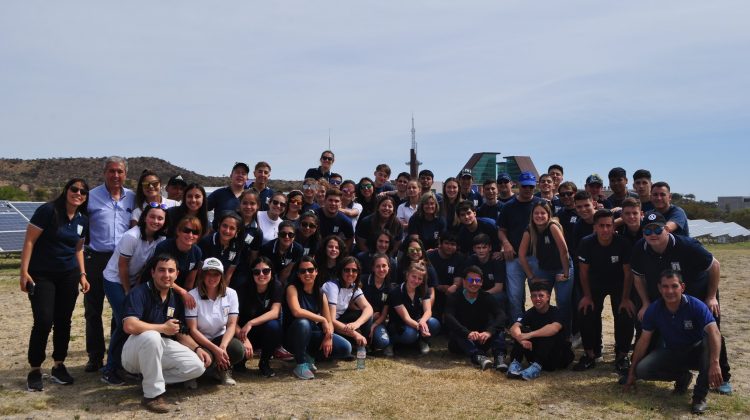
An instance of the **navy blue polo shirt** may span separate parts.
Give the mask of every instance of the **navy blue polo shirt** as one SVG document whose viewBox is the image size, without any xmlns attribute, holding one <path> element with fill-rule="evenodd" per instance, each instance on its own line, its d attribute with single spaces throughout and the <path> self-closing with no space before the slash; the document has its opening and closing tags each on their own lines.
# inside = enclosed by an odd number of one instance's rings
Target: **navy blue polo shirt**
<svg viewBox="0 0 750 420">
<path fill-rule="evenodd" d="M 685 293 L 700 299 L 705 299 L 707 292 L 709 276 L 708 271 L 713 261 L 713 255 L 702 246 L 699 242 L 692 238 L 684 236 L 670 234 L 668 245 L 663 254 L 656 254 L 644 239 L 640 239 L 633 248 L 631 260 L 631 268 L 634 274 L 645 277 L 649 299 L 654 300 L 659 298 L 658 284 L 660 273 L 668 269 L 680 271 L 686 286 Z"/>
<path fill-rule="evenodd" d="M 184 312 L 185 314 L 183 303 L 179 296 L 170 288 L 166 298 L 163 302 L 159 293 L 151 280 L 147 282 L 139 284 L 126 296 L 125 305 L 125 309 L 123 313 L 123 320 L 130 317 L 134 317 L 144 322 L 151 324 L 163 324 L 169 319 L 173 318 L 178 320 L 181 325 L 185 325 Z"/>
<path fill-rule="evenodd" d="M 260 207 L 259 211 L 268 211 L 269 206 L 271 198 L 274 194 L 274 192 L 270 187 L 266 186 L 263 190 L 259 191 L 255 189 L 254 182 L 250 182 L 246 187 L 246 189 L 253 189 L 257 191 L 259 196 L 259 201 Z"/>
<path fill-rule="evenodd" d="M 333 217 L 327 217 L 323 208 L 317 208 L 315 211 L 319 220 L 319 226 L 318 230 L 322 238 L 324 238 L 330 235 L 335 235 L 346 239 L 350 239 L 354 237 L 354 229 L 350 218 L 345 215 L 340 211 Z"/>
<path fill-rule="evenodd" d="M 55 216 L 53 203 L 46 203 L 36 209 L 29 223 L 42 231 L 33 248 L 28 269 L 30 273 L 49 272 L 65 272 L 75 270 L 80 270 L 76 256 L 76 247 L 88 232 L 88 218 L 77 211 L 71 220 L 63 221 L 59 226 Z M 63 219 L 67 219 L 67 215 L 63 215 Z"/>
<path fill-rule="evenodd" d="M 363 292 L 365 297 L 372 307 L 374 313 L 381 313 L 387 302 L 391 285 L 387 277 L 380 288 L 375 285 L 374 275 L 367 274 L 360 276 L 360 281 L 363 286 Z"/>
<path fill-rule="evenodd" d="M 356 228 L 356 236 L 364 238 L 366 242 L 367 249 L 373 252 L 376 248 L 376 244 L 377 236 L 374 234 L 372 225 L 375 214 L 371 214 L 366 217 L 358 221 Z M 393 228 L 390 232 L 393 236 L 395 241 L 400 240 L 403 234 L 403 226 L 397 221 L 390 226 Z"/>
<path fill-rule="evenodd" d="M 444 285 L 449 286 L 453 284 L 455 277 L 461 277 L 465 266 L 465 259 L 462 253 L 457 252 L 445 260 L 441 257 L 437 249 L 435 249 L 427 252 L 427 257 L 436 271 L 438 279 L 438 285 Z"/>
<path fill-rule="evenodd" d="M 307 170 L 303 179 L 312 178 L 318 180 L 322 178 L 329 182 L 332 171 L 324 172 L 320 166 L 316 168 L 310 168 Z"/>
<path fill-rule="evenodd" d="M 589 224 L 584 219 L 580 218 L 576 222 L 574 229 L 573 242 L 572 246 L 569 246 L 569 249 L 574 257 L 577 257 L 577 251 L 581 241 L 587 236 L 594 234 L 594 227 L 593 223 Z M 574 261 L 577 261 L 577 258 L 574 258 Z"/>
<path fill-rule="evenodd" d="M 213 234 L 205 236 L 199 240 L 198 245 L 201 251 L 203 260 L 212 257 L 219 259 L 225 269 L 229 268 L 231 266 L 237 266 L 243 254 L 243 243 L 237 238 L 232 239 L 227 248 L 223 248 L 220 242 L 219 233 L 215 231 Z"/>
<path fill-rule="evenodd" d="M 187 252 L 180 251 L 177 247 L 175 239 L 166 239 L 158 244 L 155 248 L 154 255 L 157 256 L 160 254 L 165 253 L 174 257 L 176 261 L 179 272 L 177 279 L 175 283 L 181 287 L 184 287 L 187 276 L 191 271 L 199 269 L 199 264 L 203 258 L 201 250 L 197 245 L 192 245 L 191 249 Z M 148 273 L 148 278 L 150 278 L 150 273 Z"/>
<path fill-rule="evenodd" d="M 514 196 L 514 199 L 505 204 L 502 209 L 498 223 L 498 227 L 507 230 L 506 235 L 508 240 L 516 251 L 518 251 L 524 232 L 528 226 L 533 205 L 541 200 L 539 197 L 533 197 L 529 202 L 520 202 Z"/>
<path fill-rule="evenodd" d="M 588 274 L 590 286 L 592 290 L 602 291 L 609 290 L 617 290 L 621 292 L 624 281 L 624 277 L 623 266 L 630 263 L 630 259 L 632 247 L 627 239 L 617 234 L 614 235 L 611 243 L 607 246 L 603 246 L 599 243 L 595 234 L 584 237 L 578 248 L 577 255 L 579 263 L 589 264 Z"/>
<path fill-rule="evenodd" d="M 293 265 L 300 261 L 303 255 L 303 247 L 298 243 L 294 241 L 290 247 L 283 255 L 279 253 L 278 246 L 278 238 L 267 243 L 261 247 L 260 254 L 270 259 L 273 265 L 273 272 L 277 275 L 289 265 Z"/>
<path fill-rule="evenodd" d="M 418 321 L 424 314 L 422 303 L 425 300 L 429 300 L 430 298 L 429 290 L 425 289 L 425 294 L 422 296 L 419 295 L 418 288 L 415 292 L 414 299 L 411 299 L 408 295 L 405 283 L 402 284 L 390 291 L 387 303 L 389 307 L 389 323 L 397 325 L 404 325 L 403 319 L 398 314 L 395 309 L 397 307 L 403 305 L 409 315 L 413 320 Z"/>
<path fill-rule="evenodd" d="M 491 244 L 490 246 L 492 251 L 495 252 L 500 250 L 500 245 L 497 227 L 486 221 L 477 218 L 477 227 L 475 231 L 471 232 L 466 225 L 462 224 L 459 226 L 457 234 L 458 235 L 457 242 L 459 250 L 464 254 L 468 255 L 473 253 L 473 238 L 481 233 L 483 233 L 489 236 Z"/>
<path fill-rule="evenodd" d="M 468 194 L 464 194 L 459 191 L 459 196 L 462 201 L 466 200 L 471 201 L 476 209 L 483 205 L 484 201 L 482 195 L 472 189 Z"/>
<path fill-rule="evenodd" d="M 638 194 L 631 192 L 627 192 L 626 196 L 621 198 L 615 197 L 614 195 L 610 195 L 605 201 L 606 204 L 605 207 L 611 209 L 611 208 L 622 207 L 622 202 L 627 198 L 639 198 Z"/>
<path fill-rule="evenodd" d="M 303 213 L 307 211 L 316 211 L 316 210 L 321 208 L 319 204 L 318 204 L 314 200 L 314 202 L 310 204 L 306 203 L 303 201 L 303 203 L 301 211 Z"/>
<path fill-rule="evenodd" d="M 482 286 L 482 290 L 488 290 L 495 286 L 498 283 L 506 284 L 506 270 L 505 261 L 501 260 L 496 260 L 489 258 L 487 262 L 482 263 L 476 255 L 472 255 L 467 259 L 465 267 L 468 267 L 474 265 L 481 269 L 483 274 L 482 277 L 483 281 Z M 504 285 L 502 290 L 505 290 Z"/>
<path fill-rule="evenodd" d="M 218 216 L 223 212 L 229 210 L 237 211 L 240 205 L 240 202 L 233 192 L 230 187 L 222 187 L 209 194 L 207 198 L 207 203 L 208 211 L 214 211 L 215 216 L 212 223 L 213 230 L 218 232 Z"/>
<path fill-rule="evenodd" d="M 498 201 L 495 205 L 491 205 L 485 202 L 481 206 L 477 208 L 477 217 L 482 217 L 491 219 L 497 221 L 503 204 Z"/>
<path fill-rule="evenodd" d="M 661 298 L 650 304 L 643 317 L 642 326 L 643 330 L 651 332 L 658 330 L 665 343 L 667 349 L 685 349 L 701 341 L 705 335 L 705 327 L 716 322 L 708 307 L 700 300 L 692 296 L 683 294 L 681 303 L 676 313 L 670 312 Z"/>
<path fill-rule="evenodd" d="M 620 235 L 627 239 L 630 244 L 631 248 L 635 245 L 635 243 L 642 238 L 643 238 L 642 229 L 640 226 L 637 231 L 633 232 L 624 224 L 616 228 L 616 232 Z"/>
<path fill-rule="evenodd" d="M 439 243 L 439 235 L 446 230 L 446 224 L 445 219 L 441 217 L 437 217 L 431 220 L 420 217 L 416 214 L 415 214 L 409 219 L 407 231 L 408 235 L 417 235 L 424 245 L 426 249 L 432 249 L 437 247 Z"/>
<path fill-rule="evenodd" d="M 373 184 L 374 191 L 374 195 L 376 195 L 382 192 L 395 191 L 395 188 L 391 183 L 387 182 L 382 185 L 382 186 L 378 187 Z M 394 207 L 394 211 L 396 210 Z"/>
<path fill-rule="evenodd" d="M 689 236 L 689 229 L 687 216 L 684 210 L 679 207 L 671 204 L 669 208 L 666 212 L 662 214 L 666 220 L 677 224 L 678 229 L 670 233 L 677 235 Z"/>
</svg>

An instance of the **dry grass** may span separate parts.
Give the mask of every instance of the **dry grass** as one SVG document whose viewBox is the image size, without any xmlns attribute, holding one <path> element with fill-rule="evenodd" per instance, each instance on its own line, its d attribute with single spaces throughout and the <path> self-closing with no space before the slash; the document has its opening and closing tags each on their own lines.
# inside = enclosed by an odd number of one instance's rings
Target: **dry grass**
<svg viewBox="0 0 750 420">
<path fill-rule="evenodd" d="M 203 380 L 195 392 L 169 387 L 168 399 L 176 404 L 177 415 L 183 416 L 213 418 L 496 418 L 574 417 L 579 418 L 631 418 L 688 417 L 689 398 L 670 395 L 671 383 L 642 383 L 635 394 L 623 395 L 612 370 L 612 339 L 610 322 L 605 324 L 605 361 L 589 372 L 577 373 L 569 371 L 547 373 L 533 382 L 511 381 L 493 372 L 481 372 L 469 366 L 465 360 L 448 354 L 444 338 L 435 340 L 430 357 L 418 357 L 415 351 L 392 359 L 369 357 L 365 371 L 354 370 L 354 362 L 321 363 L 316 380 L 300 381 L 291 376 L 291 365 L 274 362 L 278 377 L 264 380 L 252 374 L 237 375 L 238 387 L 224 388 Z M 138 405 L 141 395 L 139 386 L 105 387 L 99 381 L 98 375 L 84 373 L 85 353 L 83 306 L 80 301 L 74 315 L 71 353 L 66 363 L 77 381 L 75 385 L 66 387 L 47 383 L 45 393 L 23 392 L 27 370 L 26 349 L 31 322 L 30 308 L 17 286 L 17 260 L 0 259 L 0 371 L 0 416 L 20 418 L 41 417 L 103 417 L 128 418 L 148 416 Z M 728 343 L 735 392 L 733 396 L 709 395 L 709 417 L 750 418 L 750 403 L 747 398 L 750 343 L 750 329 L 741 310 L 750 298 L 748 266 L 750 262 L 750 249 L 745 246 L 724 246 L 711 248 L 722 264 L 722 300 L 724 315 L 722 327 Z"/>
</svg>

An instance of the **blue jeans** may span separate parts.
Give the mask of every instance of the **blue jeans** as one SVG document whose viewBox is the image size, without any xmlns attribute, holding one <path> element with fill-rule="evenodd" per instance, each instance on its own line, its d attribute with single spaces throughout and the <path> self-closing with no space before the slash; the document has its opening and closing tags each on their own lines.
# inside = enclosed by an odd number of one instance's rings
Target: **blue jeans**
<svg viewBox="0 0 750 420">
<path fill-rule="evenodd" d="M 483 344 L 469 339 L 462 334 L 451 332 L 449 335 L 449 342 L 448 346 L 450 351 L 455 352 L 459 352 L 470 357 L 480 354 L 485 354 L 487 350 L 490 350 L 493 356 L 505 355 L 505 346 L 504 333 L 501 329 L 499 332 L 494 334 Z"/>
<path fill-rule="evenodd" d="M 121 367 L 121 355 L 122 347 L 127 339 L 127 335 L 123 332 L 122 319 L 125 308 L 126 295 L 121 284 L 112 282 L 105 279 L 103 282 L 104 292 L 109 302 L 112 309 L 112 317 L 114 321 L 115 327 L 111 335 L 107 353 L 107 359 L 104 371 L 111 372 Z"/>
<path fill-rule="evenodd" d="M 296 364 L 305 363 L 305 353 L 312 355 L 322 354 L 320 348 L 324 335 L 320 327 L 315 323 L 307 319 L 302 318 L 298 318 L 293 320 L 286 333 L 286 341 L 288 348 L 294 355 Z M 333 347 L 331 355 L 329 357 L 337 359 L 343 359 L 351 356 L 352 348 L 351 343 L 344 338 L 334 333 L 333 336 Z"/>
<path fill-rule="evenodd" d="M 573 280 L 574 274 L 573 269 L 572 260 L 569 260 L 569 265 L 568 280 L 562 281 L 555 281 L 556 275 L 562 273 L 562 269 L 558 270 L 544 270 L 539 267 L 537 258 L 533 256 L 528 256 L 527 261 L 533 271 L 535 278 L 547 280 L 553 284 L 555 294 L 556 304 L 563 319 L 563 329 L 570 335 L 573 310 L 572 308 Z"/>
<path fill-rule="evenodd" d="M 279 319 L 274 319 L 253 327 L 249 332 L 248 337 L 254 348 L 261 348 L 261 359 L 268 360 L 272 357 L 275 349 L 281 345 L 283 334 L 281 322 Z"/>
<path fill-rule="evenodd" d="M 372 342 L 371 342 L 373 349 L 382 349 L 390 345 L 390 338 L 387 330 L 385 325 L 381 324 L 376 326 L 373 332 Z"/>
<path fill-rule="evenodd" d="M 525 289 L 526 275 L 518 259 L 518 257 L 511 260 L 506 260 L 506 291 L 508 300 L 509 314 L 512 323 L 523 315 L 525 302 Z"/>
<path fill-rule="evenodd" d="M 404 344 L 411 344 L 417 342 L 421 335 L 417 329 L 399 324 L 398 326 L 394 325 L 388 329 L 393 343 Z M 431 335 L 432 336 L 439 334 L 441 325 L 439 321 L 435 318 L 432 317 L 427 320 L 427 325 Z"/>
</svg>

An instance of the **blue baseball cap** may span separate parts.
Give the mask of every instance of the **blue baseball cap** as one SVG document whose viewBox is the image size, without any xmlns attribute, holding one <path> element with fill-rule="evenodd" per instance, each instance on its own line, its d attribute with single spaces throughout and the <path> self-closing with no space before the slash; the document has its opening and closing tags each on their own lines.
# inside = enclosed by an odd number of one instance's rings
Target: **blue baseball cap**
<svg viewBox="0 0 750 420">
<path fill-rule="evenodd" d="M 497 177 L 497 182 L 505 181 L 507 182 L 511 182 L 512 180 L 509 174 L 507 173 L 500 173 Z"/>
<path fill-rule="evenodd" d="M 520 173 L 518 182 L 522 186 L 536 186 L 537 182 L 535 175 L 533 173 L 526 171 Z"/>
</svg>

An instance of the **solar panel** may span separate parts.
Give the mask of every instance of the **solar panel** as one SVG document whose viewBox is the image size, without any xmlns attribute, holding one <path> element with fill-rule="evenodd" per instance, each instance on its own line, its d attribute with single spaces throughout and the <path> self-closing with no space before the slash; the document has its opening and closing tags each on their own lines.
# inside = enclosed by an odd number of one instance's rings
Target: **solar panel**
<svg viewBox="0 0 750 420">
<path fill-rule="evenodd" d="M 0 213 L 11 213 L 16 212 L 9 202 L 4 200 L 0 200 Z"/>
<path fill-rule="evenodd" d="M 5 231 L 25 231 L 27 226 L 28 222 L 21 214 L 17 213 L 0 213 L 0 232 Z"/>
<path fill-rule="evenodd" d="M 36 209 L 44 203 L 40 202 L 11 202 L 4 200 L 0 200 L 0 252 L 20 252 L 22 249 L 28 222 Z"/>
<path fill-rule="evenodd" d="M 0 232 L 0 252 L 20 252 L 22 249 L 25 236 L 25 230 L 22 232 Z"/>
<path fill-rule="evenodd" d="M 23 216 L 30 220 L 37 208 L 44 204 L 43 202 L 10 202 L 10 205 L 20 212 Z"/>
</svg>

